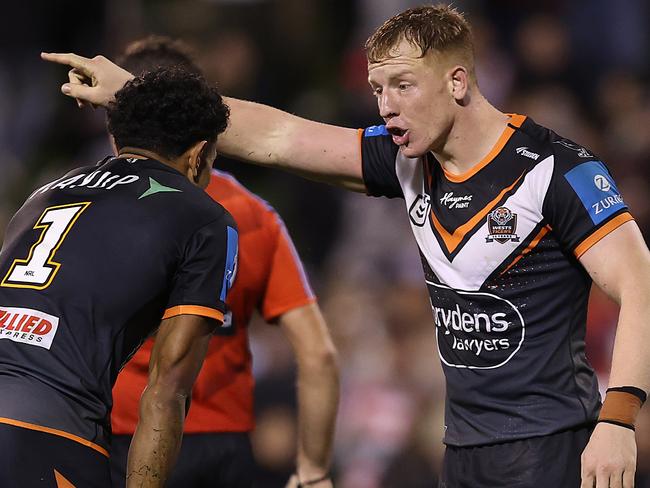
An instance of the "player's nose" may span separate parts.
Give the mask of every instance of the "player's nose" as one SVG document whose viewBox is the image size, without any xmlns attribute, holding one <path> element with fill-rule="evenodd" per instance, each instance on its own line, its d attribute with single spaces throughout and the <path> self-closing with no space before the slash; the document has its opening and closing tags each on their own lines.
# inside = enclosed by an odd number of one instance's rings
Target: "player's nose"
<svg viewBox="0 0 650 488">
<path fill-rule="evenodd" d="M 384 92 L 378 98 L 378 106 L 380 115 L 383 119 L 387 120 L 399 114 L 396 107 L 394 102 L 388 93 Z"/>
</svg>

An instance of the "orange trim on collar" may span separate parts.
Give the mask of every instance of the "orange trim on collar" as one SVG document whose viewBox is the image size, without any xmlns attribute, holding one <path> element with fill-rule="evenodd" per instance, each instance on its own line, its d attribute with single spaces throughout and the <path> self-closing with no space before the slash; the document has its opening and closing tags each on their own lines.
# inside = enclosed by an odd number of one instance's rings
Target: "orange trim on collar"
<svg viewBox="0 0 650 488">
<path fill-rule="evenodd" d="M 458 175 L 449 172 L 441 165 L 440 165 L 446 178 L 450 181 L 456 183 L 461 183 L 469 179 L 490 163 L 502 150 L 516 130 L 511 127 L 520 127 L 526 118 L 526 116 L 517 114 L 507 114 L 510 118 L 510 120 L 496 143 L 487 155 L 477 164 L 465 173 Z"/>
</svg>

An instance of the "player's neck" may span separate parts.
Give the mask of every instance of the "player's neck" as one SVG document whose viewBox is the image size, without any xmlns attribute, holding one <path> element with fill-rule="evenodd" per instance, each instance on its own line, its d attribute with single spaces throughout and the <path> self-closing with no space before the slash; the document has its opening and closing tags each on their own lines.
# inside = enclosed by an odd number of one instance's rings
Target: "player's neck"
<svg viewBox="0 0 650 488">
<path fill-rule="evenodd" d="M 129 147 L 125 146 L 119 150 L 118 157 L 123 158 L 148 159 L 153 159 L 180 171 L 178 163 L 152 151 L 140 148 L 133 147 Z"/>
<path fill-rule="evenodd" d="M 491 152 L 507 126 L 509 117 L 492 106 L 480 94 L 475 103 L 461 110 L 456 118 L 443 146 L 438 150 L 433 150 L 434 155 L 446 171 L 455 175 L 461 175 L 469 172 Z"/>
</svg>

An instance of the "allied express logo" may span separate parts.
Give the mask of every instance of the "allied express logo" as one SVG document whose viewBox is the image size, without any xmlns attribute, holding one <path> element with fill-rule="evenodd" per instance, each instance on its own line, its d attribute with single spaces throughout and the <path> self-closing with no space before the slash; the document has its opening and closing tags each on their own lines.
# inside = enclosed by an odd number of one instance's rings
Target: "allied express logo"
<svg viewBox="0 0 650 488">
<path fill-rule="evenodd" d="M 509 210 L 507 207 L 498 207 L 498 208 L 489 213 L 487 217 L 488 235 L 485 242 L 490 243 L 494 241 L 504 244 L 509 241 L 519 242 L 519 238 L 516 234 L 517 222 L 517 215 Z"/>
<path fill-rule="evenodd" d="M 48 349 L 50 349 L 53 339 L 56 334 L 58 328 L 59 318 L 40 311 L 26 308 L 6 307 L 0 307 L 0 339 L 7 339 L 17 342 L 34 345 Z"/>
</svg>

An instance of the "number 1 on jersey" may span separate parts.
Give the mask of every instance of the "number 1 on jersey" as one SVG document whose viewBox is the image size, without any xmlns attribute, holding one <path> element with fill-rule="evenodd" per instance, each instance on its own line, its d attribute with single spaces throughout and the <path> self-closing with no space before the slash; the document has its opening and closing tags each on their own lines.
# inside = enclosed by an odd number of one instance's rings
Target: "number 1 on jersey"
<svg viewBox="0 0 650 488">
<path fill-rule="evenodd" d="M 16 288 L 27 288 L 41 290 L 47 288 L 51 283 L 61 264 L 54 261 L 55 254 L 80 215 L 90 205 L 90 201 L 56 206 L 46 208 L 33 229 L 43 229 L 40 238 L 32 247 L 27 258 L 15 260 L 3 280 L 0 286 Z"/>
</svg>

